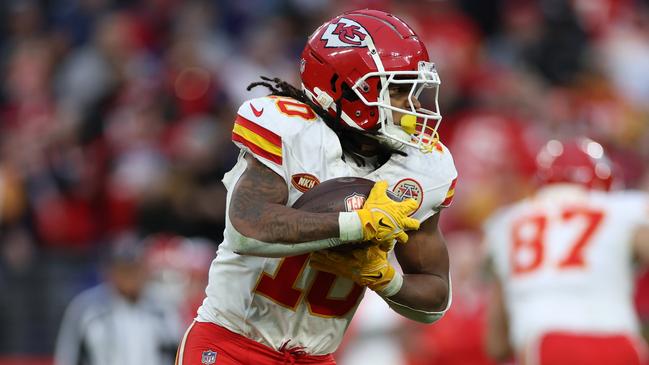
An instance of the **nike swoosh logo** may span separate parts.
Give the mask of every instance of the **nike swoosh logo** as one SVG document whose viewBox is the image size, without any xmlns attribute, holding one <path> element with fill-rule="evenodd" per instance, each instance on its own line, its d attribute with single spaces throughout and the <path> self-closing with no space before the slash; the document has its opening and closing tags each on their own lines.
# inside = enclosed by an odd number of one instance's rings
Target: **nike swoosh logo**
<svg viewBox="0 0 649 365">
<path fill-rule="evenodd" d="M 381 218 L 378 223 L 379 225 L 383 227 L 392 228 L 391 226 L 384 223 L 384 218 Z"/>
<path fill-rule="evenodd" d="M 366 277 L 370 278 L 373 278 L 378 279 L 382 278 L 382 274 L 380 272 L 379 274 L 373 275 L 369 275 Z"/>
<path fill-rule="evenodd" d="M 250 106 L 253 113 L 256 117 L 260 117 L 263 113 L 264 109 L 262 108 L 261 110 L 257 110 L 251 102 L 250 105 Z"/>
</svg>

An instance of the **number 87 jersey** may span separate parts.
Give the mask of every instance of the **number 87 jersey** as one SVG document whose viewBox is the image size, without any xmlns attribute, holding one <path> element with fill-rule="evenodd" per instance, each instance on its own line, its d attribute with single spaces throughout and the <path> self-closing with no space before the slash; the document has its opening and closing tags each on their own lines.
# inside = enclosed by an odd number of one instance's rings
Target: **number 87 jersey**
<svg viewBox="0 0 649 365">
<path fill-rule="evenodd" d="M 485 237 L 496 274 L 502 283 L 505 305 L 508 310 L 511 341 L 515 348 L 522 349 L 545 333 L 557 331 L 593 334 L 619 333 L 638 334 L 639 328 L 632 300 L 633 288 L 633 234 L 638 225 L 649 222 L 649 197 L 641 192 L 612 192 L 590 191 L 575 185 L 550 185 L 540 190 L 534 197 L 505 208 L 493 215 L 485 224 Z"/>
</svg>

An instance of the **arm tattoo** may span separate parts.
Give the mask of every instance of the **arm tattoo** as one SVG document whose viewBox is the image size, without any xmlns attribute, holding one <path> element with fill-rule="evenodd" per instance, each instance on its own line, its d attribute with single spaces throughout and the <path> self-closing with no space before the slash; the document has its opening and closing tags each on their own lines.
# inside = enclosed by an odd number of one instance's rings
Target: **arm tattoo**
<svg viewBox="0 0 649 365">
<path fill-rule="evenodd" d="M 229 217 L 232 223 L 239 232 L 245 236 L 271 243 L 297 243 L 335 237 L 339 237 L 338 213 L 313 213 L 301 211 L 285 206 L 288 199 L 288 187 L 282 178 L 250 156 L 246 156 L 248 167 L 235 186 L 229 208 Z"/>
</svg>

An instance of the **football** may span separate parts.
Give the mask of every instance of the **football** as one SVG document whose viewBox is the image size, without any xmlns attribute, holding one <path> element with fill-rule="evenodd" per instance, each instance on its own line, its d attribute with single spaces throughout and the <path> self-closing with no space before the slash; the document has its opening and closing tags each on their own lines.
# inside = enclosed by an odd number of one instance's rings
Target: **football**
<svg viewBox="0 0 649 365">
<path fill-rule="evenodd" d="M 310 212 L 326 213 L 339 212 L 350 212 L 362 208 L 375 182 L 368 179 L 356 177 L 341 177 L 324 181 L 307 191 L 300 197 L 295 202 L 291 207 Z M 339 251 L 347 251 L 351 249 L 362 248 L 370 242 L 358 244 L 337 246 L 334 250 Z M 388 190 L 387 193 L 392 200 L 400 201 L 403 200 Z"/>
<path fill-rule="evenodd" d="M 351 211 L 362 208 L 362 207 L 374 184 L 374 181 L 362 178 L 352 177 L 341 177 L 324 181 L 307 191 L 294 203 L 292 207 L 297 209 L 319 213 Z"/>
</svg>

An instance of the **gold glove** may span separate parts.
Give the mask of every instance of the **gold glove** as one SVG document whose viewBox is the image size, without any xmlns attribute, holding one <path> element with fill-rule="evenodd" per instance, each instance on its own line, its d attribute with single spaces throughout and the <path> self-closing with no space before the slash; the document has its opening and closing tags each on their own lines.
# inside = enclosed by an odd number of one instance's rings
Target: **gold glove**
<svg viewBox="0 0 649 365">
<path fill-rule="evenodd" d="M 401 202 L 397 202 L 389 198 L 386 191 L 388 186 L 387 181 L 380 181 L 375 183 L 362 209 L 356 211 L 360 217 L 363 231 L 363 241 L 373 241 L 379 243 L 392 243 L 394 239 L 401 243 L 407 242 L 409 236 L 404 232 L 407 230 L 415 230 L 419 229 L 419 221 L 408 216 L 418 208 L 418 203 L 412 199 L 407 199 Z"/>
<path fill-rule="evenodd" d="M 387 256 L 387 252 L 380 249 L 376 244 L 367 248 L 361 249 L 357 249 L 346 252 L 336 252 L 329 250 L 322 250 L 311 253 L 310 260 L 310 265 L 315 269 L 350 279 L 362 286 L 366 286 L 375 291 L 381 293 L 395 277 L 395 269 L 388 261 Z"/>
</svg>

